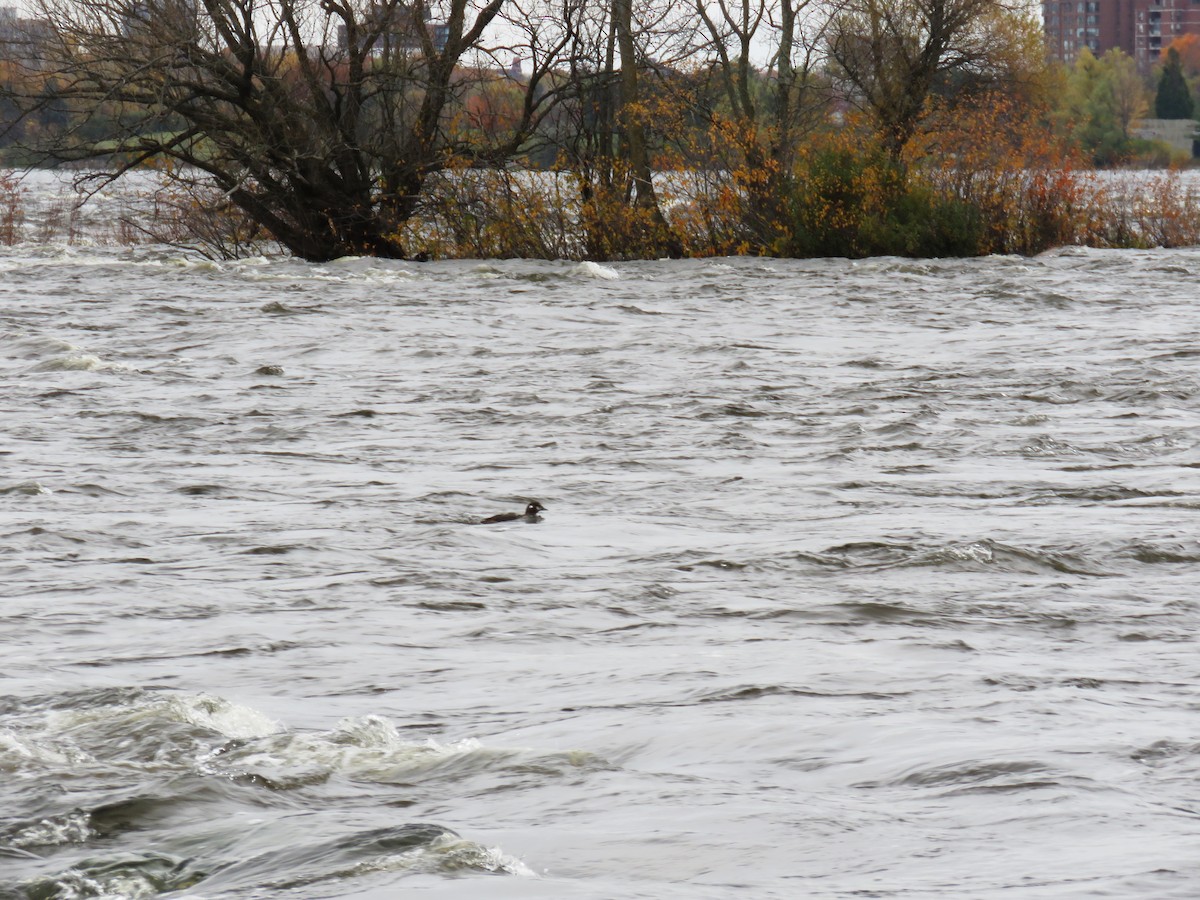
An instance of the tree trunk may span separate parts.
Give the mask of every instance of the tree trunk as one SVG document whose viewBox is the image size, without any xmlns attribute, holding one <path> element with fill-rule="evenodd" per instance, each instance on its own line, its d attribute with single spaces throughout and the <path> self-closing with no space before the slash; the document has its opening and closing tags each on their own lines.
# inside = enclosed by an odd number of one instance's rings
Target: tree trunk
<svg viewBox="0 0 1200 900">
<path fill-rule="evenodd" d="M 647 145 L 643 111 L 639 108 L 638 61 L 632 26 L 632 0 L 613 0 L 613 18 L 621 69 L 620 86 L 620 103 L 624 156 L 632 182 L 634 207 L 643 212 L 647 218 L 645 239 L 651 252 L 676 258 L 682 257 L 682 245 L 662 213 L 654 186 Z"/>
</svg>

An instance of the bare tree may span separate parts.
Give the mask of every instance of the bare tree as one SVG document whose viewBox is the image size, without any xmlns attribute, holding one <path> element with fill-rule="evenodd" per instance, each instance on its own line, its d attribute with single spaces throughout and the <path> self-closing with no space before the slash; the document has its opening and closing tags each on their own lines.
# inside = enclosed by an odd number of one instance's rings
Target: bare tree
<svg viewBox="0 0 1200 900">
<path fill-rule="evenodd" d="M 830 20 L 828 5 L 812 0 L 692 0 L 697 21 L 697 54 L 709 61 L 708 70 L 715 91 L 702 115 L 712 123 L 722 116 L 731 121 L 739 158 L 725 163 L 743 173 L 741 187 L 746 196 L 749 222 L 759 243 L 769 245 L 783 222 L 787 191 L 785 183 L 791 171 L 801 135 L 824 118 L 830 97 L 826 80 L 818 72 L 824 61 L 823 39 Z M 761 68 L 755 65 L 756 57 L 763 62 Z"/>
<path fill-rule="evenodd" d="M 682 255 L 682 245 L 663 214 L 653 176 L 652 114 L 646 102 L 653 92 L 646 90 L 646 82 L 656 79 L 665 59 L 656 52 L 671 44 L 672 31 L 662 23 L 674 13 L 670 2 L 636 4 L 630 0 L 563 0 L 560 15 L 571 35 L 563 56 L 564 91 L 571 101 L 558 109 L 556 136 L 562 153 L 559 162 L 578 178 L 586 255 L 595 258 Z"/>
<path fill-rule="evenodd" d="M 45 44 L 43 64 L 52 68 L 53 101 L 76 111 L 75 127 L 64 132 L 49 152 L 58 159 L 118 159 L 113 178 L 151 159 L 174 160 L 169 172 L 182 179 L 204 172 L 232 202 L 297 256 L 316 261 L 353 254 L 403 257 L 399 229 L 415 212 L 425 180 L 458 156 L 494 163 L 518 148 L 548 108 L 532 90 L 504 145 L 484 147 L 454 125 L 457 104 L 471 74 L 461 62 L 483 46 L 485 33 L 512 0 L 449 0 L 437 11 L 423 0 L 35 0 L 40 17 L 50 23 L 53 39 Z M 554 60 L 547 52 L 529 80 L 536 86 Z M 88 122 L 104 115 L 103 131 Z"/>
<path fill-rule="evenodd" d="M 825 98 L 814 75 L 823 60 L 821 42 L 828 24 L 827 6 L 808 0 L 694 0 L 694 7 L 701 26 L 699 52 L 713 59 L 711 70 L 733 118 L 751 129 L 771 129 L 768 147 L 771 156 L 784 156 L 793 149 L 796 129 L 822 112 Z M 755 53 L 763 60 L 763 69 L 755 68 Z M 755 91 L 760 83 L 764 90 Z"/>
</svg>

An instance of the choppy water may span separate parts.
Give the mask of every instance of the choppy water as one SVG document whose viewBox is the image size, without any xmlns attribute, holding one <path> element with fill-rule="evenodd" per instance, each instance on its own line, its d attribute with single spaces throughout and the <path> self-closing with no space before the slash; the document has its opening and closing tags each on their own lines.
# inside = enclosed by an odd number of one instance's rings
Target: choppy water
<svg viewBox="0 0 1200 900">
<path fill-rule="evenodd" d="M 15 249 L 0 260 L 0 592 L 0 897 L 397 897 L 413 893 L 457 898 L 1066 897 L 1193 898 L 1200 892 L 1200 541 L 1200 252 L 1057 252 L 1037 259 L 669 262 L 640 264 L 303 262 L 197 263 L 153 247 L 139 252 Z M 546 504 L 543 522 L 479 526 L 478 518 L 522 507 L 527 497 Z"/>
</svg>

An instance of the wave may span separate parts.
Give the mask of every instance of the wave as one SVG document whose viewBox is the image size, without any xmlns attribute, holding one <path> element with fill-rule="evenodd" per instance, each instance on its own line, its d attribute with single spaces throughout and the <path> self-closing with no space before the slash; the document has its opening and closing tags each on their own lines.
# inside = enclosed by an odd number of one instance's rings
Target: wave
<svg viewBox="0 0 1200 900">
<path fill-rule="evenodd" d="M 485 773 L 499 773 L 523 782 L 532 772 L 539 778 L 561 776 L 573 771 L 607 767 L 601 760 L 584 751 L 546 752 L 490 748 L 471 738 L 445 743 L 432 739 L 414 741 L 402 736 L 394 724 L 382 717 L 373 715 L 344 720 L 328 732 L 283 732 L 247 741 L 233 741 L 216 748 L 200 762 L 204 771 L 252 781 L 277 789 L 324 780 L 335 773 L 361 782 L 384 783 L 408 783 L 414 779 L 457 779 Z"/>
<path fill-rule="evenodd" d="M 99 372 L 133 373 L 138 370 L 124 364 L 107 362 L 92 354 L 81 353 L 67 355 L 45 360 L 36 364 L 30 370 L 34 372 L 59 372 L 76 371 Z"/>
<path fill-rule="evenodd" d="M 0 495 L 34 496 L 52 494 L 51 490 L 36 480 L 26 480 L 3 486 L 0 486 Z"/>
<path fill-rule="evenodd" d="M 195 887 L 210 891 L 250 890 L 261 897 L 263 891 L 275 893 L 331 881 L 346 881 L 381 874 L 433 874 L 456 875 L 467 871 L 537 877 L 523 862 L 500 851 L 466 840 L 450 829 L 435 824 L 413 823 L 362 831 L 319 842 L 297 842 L 245 858 L 217 858 L 206 860 L 160 852 L 104 852 L 79 860 L 55 874 L 28 878 L 15 885 L 19 896 L 31 898 L 145 898 Z"/>
<path fill-rule="evenodd" d="M 769 556 L 743 559 L 695 554 L 697 558 L 676 566 L 682 571 L 692 571 L 698 568 L 730 572 L 750 570 L 806 568 L 811 574 L 827 574 L 882 571 L 907 568 L 931 568 L 949 571 L 976 572 L 1047 573 L 1105 576 L 1115 574 L 1108 566 L 1113 551 L 1097 548 L 1091 553 L 1074 548 L 1024 547 L 984 538 L 940 544 L 914 543 L 896 541 L 857 541 L 835 545 L 816 551 L 791 551 Z"/>
<path fill-rule="evenodd" d="M 575 277 L 609 281 L 621 279 L 621 275 L 616 270 L 592 261 L 584 261 L 571 267 L 570 274 Z"/>
<path fill-rule="evenodd" d="M 204 886 L 216 889 L 247 883 L 274 891 L 294 890 L 309 885 L 334 880 L 347 880 L 380 873 L 427 874 L 458 874 L 467 871 L 537 877 L 525 864 L 495 848 L 488 848 L 463 838 L 451 829 L 428 823 L 411 823 L 398 826 L 362 831 L 319 842 L 307 842 L 258 855 L 233 865 L 219 873 Z"/>
<path fill-rule="evenodd" d="M 859 783 L 855 787 L 872 789 L 885 788 L 912 788 L 934 790 L 944 795 L 1015 792 L 1055 787 L 1061 784 L 1057 772 L 1041 762 L 1021 760 L 970 760 L 910 770 L 885 780 Z"/>
<path fill-rule="evenodd" d="M 54 875 L 31 878 L 18 884 L 15 896 L 50 900 L 96 898 L 107 900 L 138 900 L 170 891 L 182 890 L 198 883 L 206 873 L 197 869 L 189 859 L 158 853 L 139 852 L 135 853 L 111 853 L 85 859 Z"/>
<path fill-rule="evenodd" d="M 151 773 L 172 772 L 234 779 L 280 789 L 323 781 L 334 773 L 362 781 L 393 783 L 420 777 L 453 779 L 489 772 L 522 779 L 532 771 L 544 776 L 608 767 L 604 761 L 584 751 L 546 751 L 487 747 L 472 737 L 446 743 L 429 738 L 414 740 L 403 735 L 394 723 L 377 714 L 345 719 L 328 731 L 292 731 L 253 708 L 210 695 L 124 689 L 84 694 L 62 695 L 41 710 L 8 713 L 17 726 L 0 731 L 0 770 L 34 773 L 50 769 L 81 769 L 117 764 Z"/>
<path fill-rule="evenodd" d="M 1183 564 L 1200 562 L 1200 543 L 1193 541 L 1188 543 L 1172 542 L 1159 543 L 1142 541 L 1135 541 L 1124 545 L 1116 550 L 1116 554 L 1129 557 L 1137 562 L 1148 565 L 1169 564 Z"/>
<path fill-rule="evenodd" d="M 955 544 L 925 552 L 902 564 L 909 566 L 945 568 L 972 571 L 1001 571 L 1032 574 L 1043 573 L 1060 573 L 1093 576 L 1105 576 L 1114 574 L 1083 555 L 1071 552 L 1013 546 L 990 540 L 982 540 Z"/>
<path fill-rule="evenodd" d="M 1115 484 L 1074 487 L 1049 487 L 1036 490 L 1023 497 L 1020 502 L 1023 505 L 1041 505 L 1060 502 L 1067 503 L 1111 503 L 1123 501 L 1160 498 L 1170 498 L 1184 496 L 1178 492 L 1169 490 L 1147 490 Z"/>
<path fill-rule="evenodd" d="M 18 354 L 24 356 L 38 356 L 48 353 L 70 353 L 80 351 L 80 347 L 68 341 L 51 336 L 33 335 L 23 335 L 8 332 L 0 334 L 0 342 L 7 345 Z"/>
<path fill-rule="evenodd" d="M 473 739 L 449 743 L 405 739 L 394 725 L 379 715 L 348 719 L 326 732 L 292 732 L 256 709 L 210 695 L 125 688 L 61 694 L 0 705 L 10 726 L 0 731 L 0 771 L 18 777 L 9 784 L 86 784 L 89 788 L 68 792 L 29 790 L 14 795 L 0 829 L 0 847 L 13 864 L 10 880 L 0 876 L 0 897 L 145 897 L 201 885 L 203 889 L 275 893 L 321 882 L 421 873 L 451 875 L 467 871 L 534 877 L 522 861 L 467 839 L 449 827 L 423 822 L 345 829 L 342 816 L 297 815 L 336 773 L 341 779 L 331 797 L 336 800 L 349 784 L 389 784 L 408 788 L 435 778 L 460 791 L 464 776 L 490 770 L 506 780 L 544 779 L 598 763 L 588 754 L 489 749 Z M 52 855 L 75 857 L 48 875 L 45 863 Z"/>
</svg>

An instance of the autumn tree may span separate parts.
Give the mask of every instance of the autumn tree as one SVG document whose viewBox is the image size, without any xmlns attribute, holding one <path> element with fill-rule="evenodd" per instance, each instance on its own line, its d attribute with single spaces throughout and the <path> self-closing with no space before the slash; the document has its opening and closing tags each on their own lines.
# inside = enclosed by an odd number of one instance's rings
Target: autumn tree
<svg viewBox="0 0 1200 900">
<path fill-rule="evenodd" d="M 662 213 L 653 181 L 644 114 L 639 107 L 643 96 L 639 89 L 639 69 L 642 64 L 635 37 L 633 11 L 633 0 L 612 0 L 613 24 L 620 65 L 619 110 L 623 151 L 632 188 L 634 205 L 643 215 L 645 221 L 646 241 L 650 251 L 677 257 L 681 255 L 681 246 Z"/>
<path fill-rule="evenodd" d="M 939 91 L 986 93 L 1030 77 L 1040 66 L 1040 31 L 1022 8 L 999 0 L 846 0 L 831 20 L 828 42 L 830 53 L 854 100 L 871 116 L 886 152 L 897 161 L 920 126 L 929 98 Z"/>
<path fill-rule="evenodd" d="M 482 163 L 499 161 L 534 128 L 547 107 L 532 101 L 525 103 L 504 147 L 478 146 L 456 129 L 465 84 L 459 61 L 484 49 L 484 35 L 511 0 L 447 0 L 438 21 L 424 0 L 32 0 L 40 19 L 50 24 L 41 62 L 55 90 L 52 101 L 82 112 L 45 152 L 56 160 L 116 160 L 114 178 L 148 161 L 172 161 L 165 171 L 182 182 L 200 175 L 297 256 L 316 261 L 357 253 L 402 258 L 407 252 L 398 236 L 400 228 L 414 213 L 427 178 L 454 158 L 478 156 Z M 88 129 L 88 118 L 116 105 L 121 111 L 102 140 Z M 527 88 L 532 98 L 546 67 L 534 69 Z M 28 110 L 46 98 L 20 97 Z"/>
<path fill-rule="evenodd" d="M 1162 51 L 1160 59 L 1164 64 L 1168 55 L 1173 51 L 1178 55 L 1182 69 L 1186 77 L 1190 79 L 1200 75 L 1200 35 L 1189 33 L 1175 37 L 1167 47 Z"/>
</svg>

